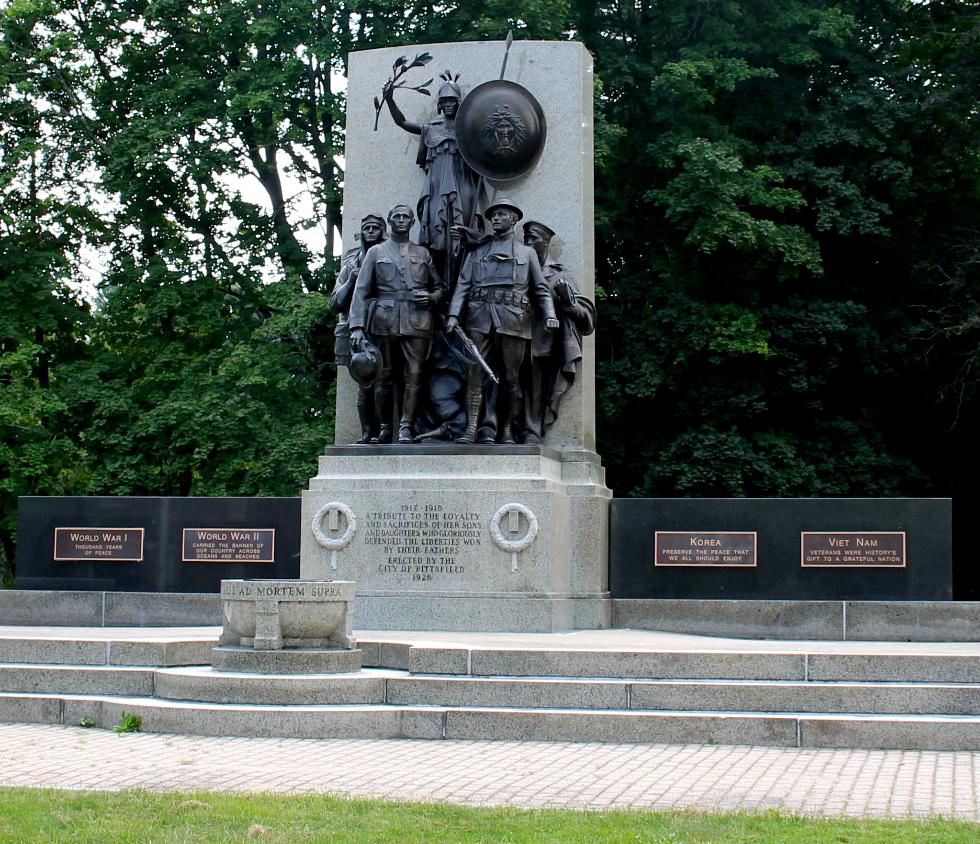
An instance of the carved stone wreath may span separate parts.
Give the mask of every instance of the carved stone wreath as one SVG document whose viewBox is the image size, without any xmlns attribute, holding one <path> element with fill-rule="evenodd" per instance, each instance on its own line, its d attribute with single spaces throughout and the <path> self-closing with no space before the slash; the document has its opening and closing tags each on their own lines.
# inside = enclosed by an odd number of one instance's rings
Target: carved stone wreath
<svg viewBox="0 0 980 844">
<path fill-rule="evenodd" d="M 517 503 L 504 504 L 492 517 L 490 527 L 491 537 L 498 548 L 511 554 L 511 571 L 517 571 L 517 554 L 527 549 L 533 542 L 537 536 L 539 529 L 538 520 L 532 511 L 524 505 Z M 505 536 L 501 526 L 503 518 L 513 512 L 524 516 L 528 523 L 528 530 L 522 538 L 512 539 Z"/>
<path fill-rule="evenodd" d="M 349 506 L 341 502 L 329 502 L 318 509 L 312 518 L 312 530 L 316 543 L 331 552 L 331 569 L 336 570 L 337 566 L 337 551 L 344 549 L 350 544 L 357 530 L 357 522 L 355 514 Z M 336 511 L 343 515 L 346 521 L 346 528 L 343 533 L 335 537 L 328 535 L 322 528 L 322 519 L 332 511 Z"/>
</svg>

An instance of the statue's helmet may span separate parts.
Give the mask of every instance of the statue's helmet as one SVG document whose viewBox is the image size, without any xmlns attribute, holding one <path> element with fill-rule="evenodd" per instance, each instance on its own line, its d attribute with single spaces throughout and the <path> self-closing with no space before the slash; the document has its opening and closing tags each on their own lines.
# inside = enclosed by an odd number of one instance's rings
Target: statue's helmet
<svg viewBox="0 0 980 844">
<path fill-rule="evenodd" d="M 512 201 L 506 198 L 500 198 L 493 203 L 484 211 L 484 217 L 490 222 L 494 210 L 498 208 L 504 208 L 513 212 L 517 215 L 517 219 L 520 220 L 523 218 L 523 213 L 519 206 Z"/>
<path fill-rule="evenodd" d="M 536 228 L 540 230 L 547 240 L 554 238 L 555 233 L 551 228 L 537 220 L 525 220 L 522 224 L 525 232 L 532 228 Z"/>
<path fill-rule="evenodd" d="M 457 102 L 462 100 L 462 94 L 460 86 L 454 81 L 448 80 L 443 83 L 439 89 L 437 96 L 437 109 L 438 107 L 438 101 L 447 98 L 456 99 Z"/>
<path fill-rule="evenodd" d="M 348 368 L 351 375 L 361 387 L 369 387 L 373 385 L 377 378 L 380 368 L 380 353 L 377 347 L 365 338 L 360 349 L 352 354 Z"/>
<path fill-rule="evenodd" d="M 373 223 L 379 225 L 384 233 L 387 227 L 387 223 L 385 219 L 378 215 L 369 213 L 362 218 L 360 222 L 360 226 L 362 229 L 368 224 Z"/>
</svg>

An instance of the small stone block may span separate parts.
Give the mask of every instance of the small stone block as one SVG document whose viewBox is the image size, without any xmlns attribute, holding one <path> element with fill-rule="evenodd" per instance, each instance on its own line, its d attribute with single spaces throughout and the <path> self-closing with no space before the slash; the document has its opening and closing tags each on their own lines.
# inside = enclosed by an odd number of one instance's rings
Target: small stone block
<svg viewBox="0 0 980 844">
<path fill-rule="evenodd" d="M 341 650 L 297 649 L 265 650 L 230 646 L 212 648 L 211 663 L 214 670 L 229 672 L 267 674 L 321 674 L 358 672 L 361 668 L 361 653 L 359 649 Z"/>
</svg>

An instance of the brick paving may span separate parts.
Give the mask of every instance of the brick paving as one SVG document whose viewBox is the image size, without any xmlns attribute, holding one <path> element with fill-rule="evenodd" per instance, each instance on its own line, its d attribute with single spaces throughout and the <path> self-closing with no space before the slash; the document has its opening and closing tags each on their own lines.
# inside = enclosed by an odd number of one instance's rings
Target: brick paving
<svg viewBox="0 0 980 844">
<path fill-rule="evenodd" d="M 514 741 L 323 740 L 306 739 L 206 737 L 153 734 L 118 734 L 105 730 L 43 725 L 0 724 L 0 787 L 40 787 L 105 790 L 140 788 L 156 791 L 256 791 L 289 794 L 327 793 L 342 796 L 540 808 L 759 811 L 770 809 L 815 816 L 920 818 L 939 815 L 980 822 L 980 752 L 847 750 L 688 745 L 655 745 Z"/>
</svg>

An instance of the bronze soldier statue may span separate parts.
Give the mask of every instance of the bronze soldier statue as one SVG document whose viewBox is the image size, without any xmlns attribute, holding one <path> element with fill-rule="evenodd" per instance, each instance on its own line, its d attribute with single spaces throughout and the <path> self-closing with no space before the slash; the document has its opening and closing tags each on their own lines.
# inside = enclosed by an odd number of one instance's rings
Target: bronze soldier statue
<svg viewBox="0 0 980 844">
<path fill-rule="evenodd" d="M 380 215 L 368 214 L 360 222 L 360 244 L 343 254 L 341 261 L 342 266 L 336 280 L 330 301 L 331 310 L 339 316 L 335 331 L 335 357 L 338 365 L 350 366 L 351 358 L 350 346 L 349 313 L 357 276 L 367 250 L 384 240 L 386 229 L 386 222 Z M 359 384 L 357 403 L 358 414 L 361 427 L 361 437 L 355 441 L 359 444 L 368 444 L 375 433 L 374 393 L 371 384 Z"/>
<path fill-rule="evenodd" d="M 415 417 L 420 393 L 423 365 L 428 355 L 433 332 L 434 308 L 445 297 L 445 286 L 427 249 L 410 242 L 409 235 L 415 216 L 407 205 L 395 205 L 388 214 L 390 237 L 367 251 L 357 278 L 350 309 L 349 323 L 352 349 L 359 351 L 366 341 L 365 333 L 370 334 L 377 342 L 381 356 L 381 368 L 375 387 L 375 405 L 380 424 L 376 440 L 380 443 L 391 443 L 395 380 L 401 383 L 401 415 L 398 438 L 399 443 L 413 442 Z"/>
<path fill-rule="evenodd" d="M 387 91 L 385 99 L 395 123 L 408 132 L 420 135 L 417 163 L 425 171 L 425 178 L 417 209 L 420 227 L 419 244 L 434 252 L 440 268 L 445 269 L 453 248 L 450 230 L 453 225 L 473 226 L 480 178 L 464 161 L 458 149 L 455 120 L 461 98 L 461 87 L 447 73 L 437 95 L 437 109 L 442 118 L 421 125 L 407 120 L 394 101 L 392 88 Z M 447 284 L 452 284 L 452 279 L 446 278 Z"/>
<path fill-rule="evenodd" d="M 523 223 L 524 243 L 534 250 L 542 266 L 542 273 L 549 290 L 560 325 L 558 331 L 548 331 L 539 320 L 534 323 L 530 349 L 531 353 L 530 367 L 526 367 L 527 382 L 525 392 L 525 444 L 540 444 L 545 430 L 555 422 L 562 397 L 573 384 L 582 355 L 582 337 L 590 334 L 595 330 L 596 310 L 592 301 L 580 293 L 566 276 L 563 266 L 548 259 L 551 241 L 555 233 L 551 228 L 537 221 L 529 220 Z"/>
<path fill-rule="evenodd" d="M 513 443 L 515 423 L 521 406 L 519 374 L 532 333 L 532 304 L 546 331 L 552 331 L 559 326 L 551 293 L 543 277 L 536 252 L 514 238 L 514 225 L 524 216 L 519 207 L 508 200 L 500 199 L 484 212 L 491 225 L 493 236 L 466 253 L 446 322 L 447 332 L 453 332 L 461 321 L 466 332 L 483 359 L 490 359 L 492 351 L 499 358 L 501 405 L 500 443 Z M 481 421 L 483 372 L 478 363 L 469 366 L 466 396 L 467 428 L 457 442 L 470 443 L 476 441 L 478 428 L 480 443 L 497 441 L 497 407 L 489 400 Z"/>
</svg>

